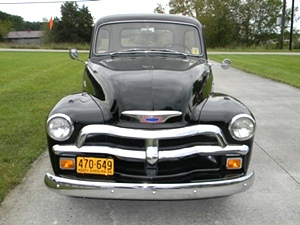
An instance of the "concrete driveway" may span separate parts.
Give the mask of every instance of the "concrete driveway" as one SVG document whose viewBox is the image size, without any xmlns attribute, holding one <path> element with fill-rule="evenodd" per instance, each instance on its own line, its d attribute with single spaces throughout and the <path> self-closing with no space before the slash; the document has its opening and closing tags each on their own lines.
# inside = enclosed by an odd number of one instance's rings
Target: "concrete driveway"
<svg viewBox="0 0 300 225">
<path fill-rule="evenodd" d="M 14 225 L 23 224 L 186 224 L 243 224 L 252 225 L 264 224 L 268 225 L 283 224 L 300 224 L 300 97 L 300 90 L 289 86 L 258 77 L 235 69 L 223 70 L 216 65 L 214 69 L 215 77 L 215 92 L 227 93 L 241 100 L 251 109 L 256 118 L 258 126 L 256 132 L 254 149 L 250 169 L 255 171 L 256 175 L 255 183 L 248 191 L 228 197 L 201 200 L 183 201 L 126 201 L 71 198 L 57 195 L 46 188 L 43 182 L 44 173 L 51 171 L 47 153 L 41 156 L 34 164 L 32 169 L 21 185 L 10 193 L 0 208 L 0 224 L 10 224 Z"/>
</svg>

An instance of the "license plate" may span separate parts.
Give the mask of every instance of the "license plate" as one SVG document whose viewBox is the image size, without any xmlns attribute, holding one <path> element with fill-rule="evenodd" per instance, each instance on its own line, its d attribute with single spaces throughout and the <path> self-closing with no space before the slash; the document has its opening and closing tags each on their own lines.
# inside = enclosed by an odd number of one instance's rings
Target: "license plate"
<svg viewBox="0 0 300 225">
<path fill-rule="evenodd" d="M 96 174 L 101 175 L 112 176 L 114 173 L 114 160 L 109 158 L 103 158 L 85 157 L 77 157 L 77 162 L 76 169 L 77 173 L 86 174 Z"/>
</svg>

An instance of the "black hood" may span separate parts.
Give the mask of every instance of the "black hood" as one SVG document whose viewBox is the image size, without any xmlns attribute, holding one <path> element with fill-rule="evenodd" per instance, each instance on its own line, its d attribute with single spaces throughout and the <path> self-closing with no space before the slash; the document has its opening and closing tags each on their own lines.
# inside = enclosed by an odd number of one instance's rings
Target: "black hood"
<svg viewBox="0 0 300 225">
<path fill-rule="evenodd" d="M 163 110 L 180 111 L 183 115 L 191 113 L 194 106 L 198 104 L 206 97 L 204 91 L 210 77 L 210 67 L 205 63 L 193 59 L 157 58 L 146 57 L 110 59 L 102 60 L 95 63 L 90 62 L 86 73 L 88 81 L 83 81 L 87 84 L 85 90 L 93 95 L 102 101 L 101 106 L 105 111 L 109 110 L 114 116 L 119 118 L 122 112 L 130 110 L 146 110 L 144 111 Z M 93 87 L 88 87 L 90 82 Z M 210 92 L 210 88 L 207 92 Z"/>
</svg>

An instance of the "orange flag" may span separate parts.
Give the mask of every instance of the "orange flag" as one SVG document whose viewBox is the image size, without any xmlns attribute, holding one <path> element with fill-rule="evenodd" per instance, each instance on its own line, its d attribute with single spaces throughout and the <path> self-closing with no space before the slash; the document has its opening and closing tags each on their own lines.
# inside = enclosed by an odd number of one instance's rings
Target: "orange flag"
<svg viewBox="0 0 300 225">
<path fill-rule="evenodd" d="M 49 21 L 49 27 L 51 31 L 53 27 L 53 23 L 54 23 L 52 19 L 52 16 Z"/>
</svg>

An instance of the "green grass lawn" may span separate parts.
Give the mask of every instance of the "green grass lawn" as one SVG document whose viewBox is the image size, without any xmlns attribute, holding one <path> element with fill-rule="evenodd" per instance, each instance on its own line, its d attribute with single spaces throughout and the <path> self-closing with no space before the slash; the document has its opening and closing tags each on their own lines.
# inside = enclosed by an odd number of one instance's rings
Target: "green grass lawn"
<svg viewBox="0 0 300 225">
<path fill-rule="evenodd" d="M 80 62 L 71 60 L 67 53 L 19 52 L 0 52 L 0 78 L 1 82 L 0 95 L 0 189 L 0 202 L 2 202 L 8 191 L 21 182 L 26 173 L 38 156 L 46 150 L 45 120 L 49 112 L 59 99 L 73 92 L 77 92 L 81 90 L 81 82 L 84 65 Z M 87 58 L 87 54 L 80 57 Z"/>
<path fill-rule="evenodd" d="M 0 202 L 2 202 L 8 192 L 14 187 L 21 182 L 24 177 L 37 157 L 46 150 L 45 121 L 49 112 L 59 99 L 67 95 L 81 90 L 81 83 L 83 68 L 83 63 L 69 59 L 68 53 L 24 52 L 0 52 L 0 78 L 1 82 L 0 95 L 0 195 Z M 220 61 L 225 58 L 230 58 L 234 67 L 266 77 L 300 87 L 300 72 L 299 68 L 300 56 L 254 55 L 210 55 L 209 59 Z M 80 58 L 86 60 L 88 55 L 83 53 Z"/>
<path fill-rule="evenodd" d="M 244 71 L 259 75 L 259 76 L 277 81 L 291 85 L 295 87 L 300 88 L 300 55 L 246 55 L 242 54 L 228 55 L 216 54 L 218 55 L 208 53 L 210 60 L 214 60 L 220 62 L 225 58 L 229 58 L 232 62 L 232 66 L 236 68 L 240 69 Z"/>
</svg>

